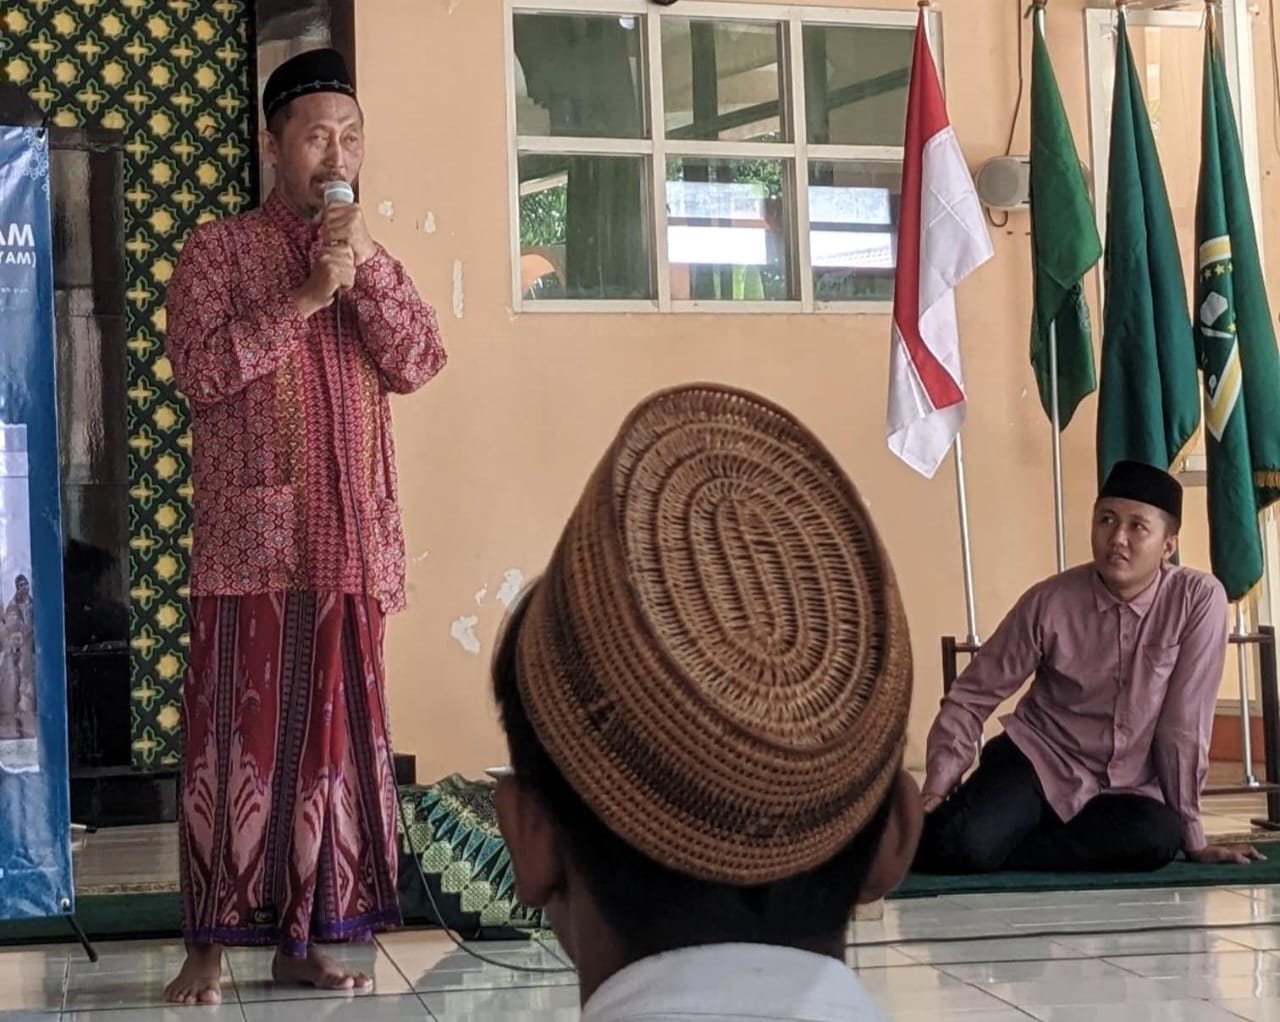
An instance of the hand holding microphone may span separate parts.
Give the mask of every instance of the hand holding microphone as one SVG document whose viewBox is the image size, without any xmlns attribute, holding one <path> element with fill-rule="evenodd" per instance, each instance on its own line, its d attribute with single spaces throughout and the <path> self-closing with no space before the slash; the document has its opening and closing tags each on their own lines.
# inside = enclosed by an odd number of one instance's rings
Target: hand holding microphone
<svg viewBox="0 0 1280 1022">
<path fill-rule="evenodd" d="M 326 183 L 324 191 L 324 205 L 321 222 L 323 235 L 327 244 L 332 245 L 346 244 L 350 246 L 355 256 L 355 265 L 360 266 L 376 253 L 376 246 L 368 230 L 361 208 L 354 203 L 354 191 L 346 181 L 336 180 Z"/>
<path fill-rule="evenodd" d="M 322 233 L 326 244 L 316 257 L 307 281 L 291 295 L 303 317 L 308 317 L 330 306 L 338 292 L 354 286 L 357 258 L 350 238 L 353 232 L 350 224 L 352 217 L 351 211 L 359 212 L 359 208 L 352 203 L 353 192 L 348 182 L 337 180 L 326 183 L 324 191 L 324 211 L 322 219 Z"/>
<path fill-rule="evenodd" d="M 330 306 L 338 292 L 354 285 L 356 269 L 353 252 L 348 244 L 339 244 L 326 247 L 317 255 L 307 281 L 291 295 L 303 317 L 309 317 Z"/>
</svg>

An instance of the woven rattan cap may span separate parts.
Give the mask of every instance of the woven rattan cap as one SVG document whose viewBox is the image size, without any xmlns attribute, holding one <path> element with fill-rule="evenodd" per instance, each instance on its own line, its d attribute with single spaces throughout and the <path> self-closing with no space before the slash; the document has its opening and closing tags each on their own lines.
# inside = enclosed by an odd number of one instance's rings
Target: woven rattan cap
<svg viewBox="0 0 1280 1022">
<path fill-rule="evenodd" d="M 519 641 L 519 684 L 523 702 L 541 742 L 570 784 L 607 826 L 632 847 L 677 872 L 711 881 L 753 886 L 796 875 L 826 863 L 850 842 L 883 802 L 901 763 L 912 676 L 908 631 L 893 573 L 864 504 L 829 452 L 787 412 L 755 396 L 715 386 L 695 385 L 655 394 L 633 411 L 587 484 L 531 601 Z"/>
</svg>

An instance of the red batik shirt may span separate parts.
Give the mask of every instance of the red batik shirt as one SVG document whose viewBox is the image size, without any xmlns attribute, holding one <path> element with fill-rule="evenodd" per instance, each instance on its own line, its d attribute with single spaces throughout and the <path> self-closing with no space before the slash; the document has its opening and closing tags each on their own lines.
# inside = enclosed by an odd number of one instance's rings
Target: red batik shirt
<svg viewBox="0 0 1280 1022">
<path fill-rule="evenodd" d="M 261 209 L 199 227 L 187 240 L 168 290 L 166 347 L 178 386 L 192 406 L 194 511 L 192 595 L 243 595 L 291 590 L 370 592 L 388 613 L 404 608 L 405 558 L 388 393 L 409 394 L 430 380 L 447 362 L 434 311 L 422 301 L 400 263 L 382 249 L 357 269 L 355 285 L 338 304 L 304 319 L 288 295 L 304 283 L 321 243 L 317 227 L 299 218 L 273 193 Z"/>
</svg>

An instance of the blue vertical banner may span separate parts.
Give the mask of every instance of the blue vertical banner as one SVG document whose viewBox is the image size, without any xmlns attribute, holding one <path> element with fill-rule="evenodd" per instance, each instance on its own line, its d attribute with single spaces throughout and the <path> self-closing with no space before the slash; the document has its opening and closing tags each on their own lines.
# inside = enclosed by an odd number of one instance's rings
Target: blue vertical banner
<svg viewBox="0 0 1280 1022">
<path fill-rule="evenodd" d="M 41 128 L 0 126 L 0 713 L 0 919 L 36 918 L 68 913 L 74 909 L 70 843 L 68 750 L 58 443 L 55 380 L 55 325 L 48 130 Z"/>
</svg>

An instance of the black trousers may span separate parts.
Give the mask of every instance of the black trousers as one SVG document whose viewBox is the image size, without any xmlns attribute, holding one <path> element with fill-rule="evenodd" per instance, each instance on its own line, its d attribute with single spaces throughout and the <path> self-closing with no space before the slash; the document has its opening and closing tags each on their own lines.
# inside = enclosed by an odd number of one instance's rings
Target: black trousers
<svg viewBox="0 0 1280 1022">
<path fill-rule="evenodd" d="M 1046 800 L 1033 766 L 1007 736 L 1001 735 L 985 745 L 977 770 L 941 805 L 927 816 L 913 871 L 940 874 L 985 873 L 999 870 L 1140 872 L 1157 869 L 1174 860 L 1183 845 L 1181 816 L 1157 800 L 1131 794 L 1099 795 L 1068 823 L 1063 823 Z"/>
</svg>

